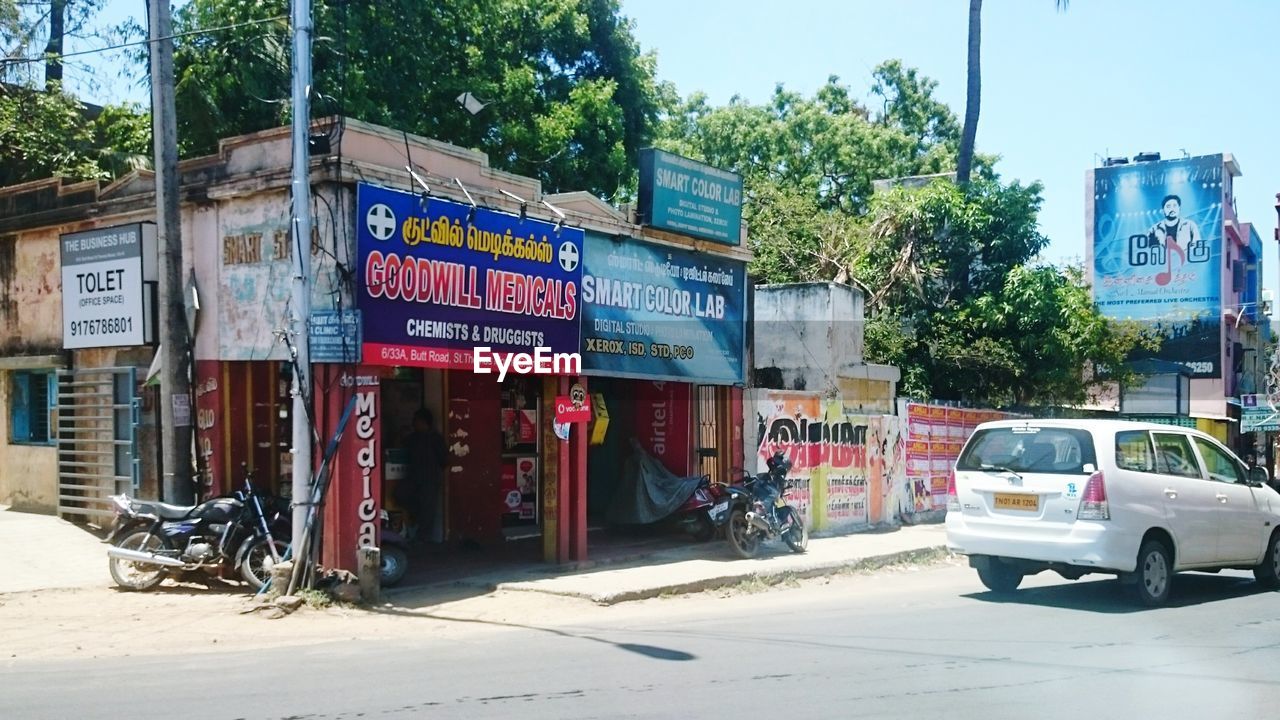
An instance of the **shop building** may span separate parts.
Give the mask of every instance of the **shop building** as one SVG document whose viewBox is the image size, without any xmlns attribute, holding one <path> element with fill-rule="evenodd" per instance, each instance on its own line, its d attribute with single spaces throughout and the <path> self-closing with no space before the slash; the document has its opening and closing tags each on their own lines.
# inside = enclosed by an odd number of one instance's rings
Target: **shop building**
<svg viewBox="0 0 1280 720">
<path fill-rule="evenodd" d="M 559 562 L 586 558 L 588 530 L 601 525 L 632 436 L 677 474 L 723 474 L 746 463 L 742 433 L 742 389 L 746 381 L 748 260 L 740 217 L 740 179 L 662 152 L 647 153 L 641 207 L 617 209 L 585 193 L 544 194 L 536 180 L 493 170 L 483 154 L 356 121 L 330 117 L 312 128 L 330 141 L 311 158 L 315 232 L 305 247 L 290 234 L 290 136 L 286 127 L 223 140 L 216 155 L 180 163 L 181 222 L 194 344 L 191 412 L 178 418 L 195 426 L 195 470 L 200 497 L 231 491 L 250 470 L 259 485 L 286 497 L 290 488 L 290 344 L 303 329 L 289 323 L 292 252 L 311 253 L 311 389 L 317 466 L 340 425 L 345 429 L 329 465 L 332 486 L 324 506 L 324 565 L 353 568 L 357 547 L 378 542 L 380 510 L 399 514 L 394 490 L 409 472 L 408 436 L 418 409 L 429 410 L 448 448 L 431 540 L 491 548 L 522 540 L 533 558 Z M 99 500 L 121 490 L 152 498 L 160 496 L 154 394 L 144 383 L 156 355 L 153 336 L 120 347 L 69 349 L 59 330 L 67 296 L 59 241 L 74 233 L 144 226 L 154 218 L 154 177 L 139 171 L 106 186 L 50 180 L 0 190 L 0 274 L 5 282 L 3 385 L 6 400 L 4 464 L 25 470 L 0 478 L 0 501 L 54 511 L 60 484 L 58 449 L 29 411 L 57 390 L 32 384 L 33 372 L 128 368 L 129 431 L 135 433 L 135 483 L 113 482 L 87 491 Z M 581 357 L 578 365 L 553 365 L 548 373 L 476 374 L 473 353 L 482 345 L 501 357 L 542 347 L 554 355 Z M 577 399 L 592 408 L 564 425 L 555 422 L 557 405 Z M 23 408 L 21 440 L 43 432 L 42 443 L 13 442 L 15 407 Z M 23 378 L 21 403 L 11 398 L 18 375 Z M 143 277 L 144 297 L 154 299 L 154 282 Z"/>
</svg>

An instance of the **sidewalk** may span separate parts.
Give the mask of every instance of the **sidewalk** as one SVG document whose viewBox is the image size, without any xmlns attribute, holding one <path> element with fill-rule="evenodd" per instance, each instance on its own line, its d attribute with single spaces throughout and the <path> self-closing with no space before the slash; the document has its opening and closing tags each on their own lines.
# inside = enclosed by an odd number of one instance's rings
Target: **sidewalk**
<svg viewBox="0 0 1280 720">
<path fill-rule="evenodd" d="M 111 584 L 105 546 L 98 537 L 76 525 L 52 516 L 12 511 L 0 505 L 0 594 L 56 589 L 100 588 Z"/>
<path fill-rule="evenodd" d="M 473 597 L 499 591 L 533 593 L 584 599 L 601 605 L 730 587 L 750 580 L 770 584 L 785 580 L 827 575 L 849 570 L 870 569 L 894 563 L 925 561 L 945 553 L 945 528 L 941 524 L 897 527 L 839 536 L 811 539 L 806 554 L 794 554 L 781 542 L 765 543 L 758 559 L 737 559 L 723 538 L 704 543 L 639 543 L 611 546 L 602 543 L 589 562 L 558 567 L 529 561 L 505 563 L 499 566 L 461 563 L 444 574 L 449 579 L 383 591 L 387 600 L 402 607 L 431 605 L 453 597 Z M 55 517 L 10 511 L 0 507 L 0 595 L 46 590 L 113 589 L 107 568 L 106 547 L 91 532 Z"/>
<path fill-rule="evenodd" d="M 759 558 L 749 560 L 737 559 L 723 539 L 648 553 L 641 557 L 606 564 L 588 563 L 588 569 L 577 571 L 547 567 L 518 573 L 526 578 L 513 579 L 510 572 L 474 576 L 458 581 L 394 590 L 386 593 L 393 604 L 410 606 L 429 601 L 432 596 L 471 587 L 475 591 L 529 592 L 585 599 L 602 605 L 730 587 L 752 579 L 770 585 L 784 580 L 829 575 L 844 571 L 876 568 L 895 563 L 925 561 L 945 554 L 945 528 L 941 524 L 900 527 L 841 536 L 811 539 L 806 554 L 792 554 L 782 542 L 764 544 Z"/>
</svg>

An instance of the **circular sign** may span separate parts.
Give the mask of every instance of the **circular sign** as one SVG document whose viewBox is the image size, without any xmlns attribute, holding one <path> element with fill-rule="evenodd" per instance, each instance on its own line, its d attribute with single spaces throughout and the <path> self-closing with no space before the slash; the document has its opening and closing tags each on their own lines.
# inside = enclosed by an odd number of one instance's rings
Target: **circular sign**
<svg viewBox="0 0 1280 720">
<path fill-rule="evenodd" d="M 391 238 L 396 228 L 396 218 L 389 206 L 379 203 L 369 208 L 366 219 L 367 229 L 376 240 L 385 241 Z"/>
<path fill-rule="evenodd" d="M 515 490 L 512 490 L 507 493 L 505 503 L 507 507 L 513 510 L 517 509 L 521 505 L 522 499 L 521 493 Z"/>
<path fill-rule="evenodd" d="M 566 423 L 553 422 L 553 426 L 556 437 L 563 441 L 567 440 L 569 436 L 570 425 Z"/>
<path fill-rule="evenodd" d="M 565 272 L 573 272 L 577 267 L 579 263 L 579 252 L 576 246 L 572 241 L 566 240 L 561 245 L 559 249 L 559 263 Z"/>
</svg>

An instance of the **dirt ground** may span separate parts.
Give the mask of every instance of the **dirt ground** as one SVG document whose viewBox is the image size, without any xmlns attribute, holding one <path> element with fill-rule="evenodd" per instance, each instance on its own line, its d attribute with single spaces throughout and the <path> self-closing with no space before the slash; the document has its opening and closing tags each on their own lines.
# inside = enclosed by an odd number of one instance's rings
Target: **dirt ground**
<svg viewBox="0 0 1280 720">
<path fill-rule="evenodd" d="M 866 592 L 870 577 L 919 572 L 920 566 L 895 566 L 874 571 L 783 583 L 772 587 L 748 581 L 735 588 L 604 606 L 582 599 L 515 591 L 484 592 L 476 588 L 434 588 L 428 593 L 397 593 L 375 608 L 335 605 L 323 608 L 306 607 L 276 620 L 257 610 L 242 585 L 213 581 L 210 586 L 170 581 L 148 593 L 125 592 L 107 586 L 0 594 L 0 663 L 73 657 L 101 658 L 171 654 L 178 645 L 190 652 L 214 652 L 325 643 L 350 639 L 411 638 L 449 640 L 531 626 L 550 628 L 588 624 L 633 622 L 706 611 L 708 599 L 761 594 L 757 602 L 787 603 L 786 594 L 827 585 L 848 586 L 850 592 Z"/>
</svg>

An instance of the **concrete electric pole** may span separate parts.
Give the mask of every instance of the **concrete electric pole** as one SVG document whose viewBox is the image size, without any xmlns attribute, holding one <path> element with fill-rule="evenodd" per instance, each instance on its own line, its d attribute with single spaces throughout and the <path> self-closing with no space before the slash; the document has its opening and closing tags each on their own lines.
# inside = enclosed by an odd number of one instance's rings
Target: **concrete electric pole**
<svg viewBox="0 0 1280 720">
<path fill-rule="evenodd" d="M 159 280 L 158 325 L 161 357 L 160 392 L 163 480 L 163 499 L 169 503 L 188 504 L 194 501 L 192 478 L 190 384 L 186 362 L 188 343 L 183 286 L 183 254 L 180 228 L 178 158 L 176 132 L 172 27 L 169 0 L 149 0 L 150 58 Z"/>
<path fill-rule="evenodd" d="M 294 505 L 291 546 L 295 553 L 302 547 L 308 507 L 298 504 L 309 500 L 311 491 L 312 435 L 306 401 L 308 386 L 311 382 L 310 373 L 308 324 L 310 312 L 310 291 L 309 286 L 312 225 L 310 204 L 309 161 L 311 65 L 311 44 L 312 24 L 310 0 L 293 0 L 292 14 L 293 34 L 292 119 L 292 206 L 294 245 L 292 249 L 294 278 L 290 306 L 293 314 L 291 324 L 296 333 L 292 346 L 295 350 L 294 365 L 292 418 L 292 497 Z M 295 557 L 295 562 L 305 563 L 307 558 Z"/>
</svg>

